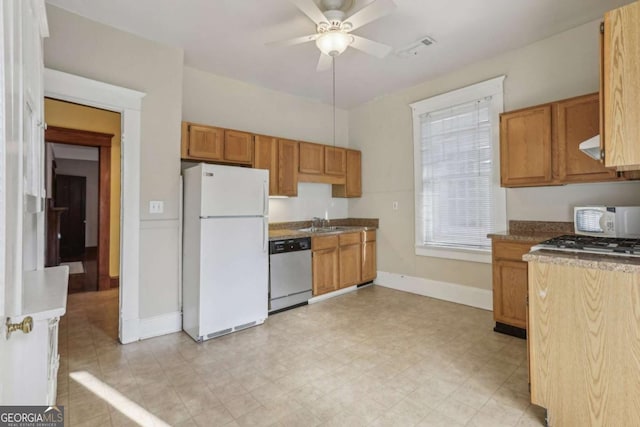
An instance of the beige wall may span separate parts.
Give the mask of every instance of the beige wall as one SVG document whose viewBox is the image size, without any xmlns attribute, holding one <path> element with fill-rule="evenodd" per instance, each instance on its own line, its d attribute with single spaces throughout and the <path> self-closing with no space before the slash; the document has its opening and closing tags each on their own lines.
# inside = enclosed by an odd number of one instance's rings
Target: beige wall
<svg viewBox="0 0 640 427">
<path fill-rule="evenodd" d="M 349 115 L 349 137 L 351 146 L 363 150 L 363 198 L 349 201 L 349 216 L 371 216 L 380 218 L 380 228 L 378 236 L 378 270 L 487 289 L 491 289 L 491 266 L 486 264 L 448 260 L 417 256 L 414 252 L 414 190 L 412 125 L 410 103 L 503 74 L 507 76 L 504 86 L 505 111 L 598 91 L 599 21 L 594 21 L 547 39 L 508 53 L 467 66 L 438 78 L 398 92 L 353 109 Z M 551 188 L 507 189 L 507 214 L 509 219 L 569 221 L 571 206 L 584 203 L 627 203 L 640 204 L 640 183 L 615 183 L 573 185 Z M 399 201 L 399 210 L 392 210 L 392 201 Z"/>
<path fill-rule="evenodd" d="M 110 212 L 110 242 L 109 275 L 113 277 L 119 277 L 120 251 L 120 174 L 121 118 L 119 113 L 104 110 L 52 99 L 45 98 L 45 119 L 48 125 L 113 134 L 111 150 L 111 179 Z"/>
<path fill-rule="evenodd" d="M 303 98 L 259 87 L 198 70 L 185 66 L 183 82 L 183 120 L 270 135 L 291 139 L 329 144 L 333 143 L 332 110 L 331 106 Z M 270 199 L 270 222 L 303 220 L 327 214 L 331 218 L 342 218 L 348 215 L 348 203 L 346 199 L 332 199 L 330 185 L 324 184 L 299 184 L 297 198 Z M 348 146 L 348 112 L 337 108 L 336 113 L 336 145 Z M 318 81 L 329 89 L 331 73 L 319 73 Z"/>
<path fill-rule="evenodd" d="M 99 163 L 95 161 L 91 161 L 70 159 L 56 159 L 56 175 L 66 175 L 84 177 L 86 178 L 85 211 L 85 247 L 96 247 L 98 243 L 98 207 Z"/>
<path fill-rule="evenodd" d="M 141 125 L 141 195 L 141 227 L 145 230 L 140 236 L 140 318 L 149 318 L 177 312 L 179 308 L 178 245 L 179 175 L 179 153 L 182 89 L 183 52 L 179 49 L 152 42 L 64 11 L 51 5 L 46 5 L 51 37 L 44 40 L 44 60 L 47 67 L 147 93 L 142 100 Z M 149 200 L 163 200 L 165 209 L 163 214 L 148 214 Z M 162 244 L 155 244 L 161 234 L 164 240 Z M 153 251 L 141 251 L 153 245 Z M 127 144 L 125 135 L 122 143 Z"/>
</svg>

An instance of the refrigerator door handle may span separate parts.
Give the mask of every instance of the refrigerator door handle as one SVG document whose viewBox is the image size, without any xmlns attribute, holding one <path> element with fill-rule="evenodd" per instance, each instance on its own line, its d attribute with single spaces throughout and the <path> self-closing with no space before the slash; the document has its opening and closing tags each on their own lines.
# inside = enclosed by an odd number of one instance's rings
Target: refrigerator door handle
<svg viewBox="0 0 640 427">
<path fill-rule="evenodd" d="M 264 216 L 263 221 L 263 252 L 267 252 L 268 248 L 268 218 Z"/>
<path fill-rule="evenodd" d="M 263 215 L 268 215 L 268 190 L 266 181 L 263 181 Z"/>
</svg>

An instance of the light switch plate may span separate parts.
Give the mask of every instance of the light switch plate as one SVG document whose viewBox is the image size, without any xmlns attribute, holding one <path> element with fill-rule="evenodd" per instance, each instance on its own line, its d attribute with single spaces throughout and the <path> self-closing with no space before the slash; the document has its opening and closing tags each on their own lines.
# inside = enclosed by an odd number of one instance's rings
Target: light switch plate
<svg viewBox="0 0 640 427">
<path fill-rule="evenodd" d="M 162 214 L 164 211 L 164 202 L 162 201 L 150 201 L 149 204 L 149 213 L 152 214 Z"/>
<path fill-rule="evenodd" d="M 392 209 L 394 210 L 398 210 L 398 201 L 393 201 L 392 204 Z"/>
</svg>

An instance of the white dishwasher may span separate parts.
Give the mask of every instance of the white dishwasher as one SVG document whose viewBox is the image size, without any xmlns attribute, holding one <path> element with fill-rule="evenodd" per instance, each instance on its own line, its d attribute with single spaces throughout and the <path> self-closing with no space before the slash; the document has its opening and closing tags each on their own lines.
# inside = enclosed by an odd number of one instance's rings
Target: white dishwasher
<svg viewBox="0 0 640 427">
<path fill-rule="evenodd" d="M 270 273 L 269 284 L 269 314 L 306 304 L 312 295 L 311 239 L 307 237 L 270 241 L 269 269 Z"/>
</svg>

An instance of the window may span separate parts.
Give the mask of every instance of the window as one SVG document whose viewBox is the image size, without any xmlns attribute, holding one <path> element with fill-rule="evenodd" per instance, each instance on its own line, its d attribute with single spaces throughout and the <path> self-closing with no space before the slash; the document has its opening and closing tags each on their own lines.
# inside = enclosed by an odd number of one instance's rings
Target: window
<svg viewBox="0 0 640 427">
<path fill-rule="evenodd" d="M 503 76 L 441 95 L 412 104 L 414 132 L 415 181 L 416 254 L 421 255 L 460 259 L 482 262 L 490 262 L 491 241 L 485 236 L 489 233 L 506 229 L 505 196 L 499 177 L 499 115 L 503 107 Z"/>
</svg>

